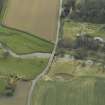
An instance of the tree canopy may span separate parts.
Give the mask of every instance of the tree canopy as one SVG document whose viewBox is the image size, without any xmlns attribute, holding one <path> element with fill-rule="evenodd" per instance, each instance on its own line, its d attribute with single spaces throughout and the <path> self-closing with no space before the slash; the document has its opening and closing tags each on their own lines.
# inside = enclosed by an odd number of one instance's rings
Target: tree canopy
<svg viewBox="0 0 105 105">
<path fill-rule="evenodd" d="M 65 0 L 67 1 L 63 4 L 67 4 L 67 7 L 68 5 L 70 10 L 72 7 L 73 11 L 72 12 L 69 16 L 69 18 L 75 19 L 81 21 L 85 21 L 97 23 L 105 23 L 105 0 Z"/>
</svg>

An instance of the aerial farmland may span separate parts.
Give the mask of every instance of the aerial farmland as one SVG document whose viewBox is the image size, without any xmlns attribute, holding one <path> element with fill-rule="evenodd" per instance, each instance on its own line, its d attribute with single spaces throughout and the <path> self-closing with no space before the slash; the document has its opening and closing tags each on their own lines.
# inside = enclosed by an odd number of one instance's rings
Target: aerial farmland
<svg viewBox="0 0 105 105">
<path fill-rule="evenodd" d="M 105 105 L 105 0 L 0 0 L 0 48 L 0 105 Z"/>
<path fill-rule="evenodd" d="M 50 60 L 49 60 L 53 50 L 55 40 L 56 40 L 57 31 L 58 27 L 58 22 L 59 14 L 58 16 L 59 10 L 59 0 L 51 1 L 45 0 L 47 1 L 35 0 L 0 0 L 0 52 L 0 105 L 25 105 L 28 103 L 27 100 L 29 95 L 29 91 L 31 88 L 33 83 L 31 82 L 35 79 L 36 80 L 39 75 L 45 71 Z M 48 5 L 49 9 L 45 6 Z"/>
<path fill-rule="evenodd" d="M 59 0 L 9 0 L 6 6 L 6 9 L 3 21 L 3 24 L 9 27 L 10 27 L 31 33 L 38 36 L 38 37 L 43 38 L 46 40 L 53 42 L 55 41 L 57 30 L 58 13 L 59 9 Z"/>
</svg>

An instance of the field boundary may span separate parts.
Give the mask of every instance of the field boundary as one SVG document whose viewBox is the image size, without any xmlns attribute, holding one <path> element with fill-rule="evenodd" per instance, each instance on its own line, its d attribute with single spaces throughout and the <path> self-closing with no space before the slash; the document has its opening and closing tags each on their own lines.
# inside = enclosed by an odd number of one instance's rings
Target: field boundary
<svg viewBox="0 0 105 105">
<path fill-rule="evenodd" d="M 3 7 L 1 11 L 1 14 L 0 25 L 5 28 L 19 32 L 24 33 L 33 37 L 37 38 L 41 40 L 49 43 L 54 44 L 53 42 L 40 37 L 36 36 L 36 35 L 29 32 L 25 32 L 27 31 L 20 30 L 16 28 L 10 27 L 4 24 L 5 16 L 6 16 L 6 12 L 8 7 L 7 6 L 9 0 L 6 0 L 4 3 Z"/>
<path fill-rule="evenodd" d="M 0 25 L 3 27 L 8 29 L 11 30 L 18 32 L 20 32 L 28 35 L 29 37 L 29 35 L 33 37 L 34 38 L 35 38 L 39 39 L 48 43 L 54 44 L 54 43 L 45 39 L 39 37 L 33 34 L 29 33 L 25 31 L 20 30 L 15 28 L 9 27 L 8 26 L 3 24 L 2 22 Z"/>
</svg>

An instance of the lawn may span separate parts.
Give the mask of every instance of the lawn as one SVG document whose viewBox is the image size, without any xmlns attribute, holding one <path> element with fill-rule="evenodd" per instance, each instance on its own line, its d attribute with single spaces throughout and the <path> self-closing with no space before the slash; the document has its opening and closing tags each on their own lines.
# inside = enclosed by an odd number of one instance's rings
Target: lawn
<svg viewBox="0 0 105 105">
<path fill-rule="evenodd" d="M 45 81 L 41 80 L 37 85 L 37 87 L 35 89 L 33 100 L 33 105 L 105 105 L 105 79 L 100 78 L 84 77 L 79 77 L 75 79 L 74 79 L 71 81 Z"/>
<path fill-rule="evenodd" d="M 0 27 L 0 41 L 6 44 L 8 45 L 6 46 L 9 46 L 14 52 L 22 54 L 20 53 L 25 53 L 40 52 L 52 52 L 53 46 L 53 44 L 51 43 L 36 37 L 22 32 L 20 32 L 6 28 L 5 28 L 1 26 Z"/>
<path fill-rule="evenodd" d="M 6 85 L 7 85 L 5 80 L 1 79 L 0 80 L 0 94 L 4 92 L 5 90 Z"/>
<path fill-rule="evenodd" d="M 9 57 L 5 59 L 4 58 L 0 58 L 0 75 L 11 75 L 9 74 L 18 75 L 18 76 L 23 78 L 26 79 L 32 79 L 37 76 L 37 75 L 43 71 L 46 66 L 48 62 L 48 59 L 34 58 L 36 59 L 22 59 Z"/>
<path fill-rule="evenodd" d="M 69 22 L 65 22 L 64 27 L 64 38 L 68 38 L 73 39 L 76 37 L 77 33 L 84 32 L 85 32 L 91 35 L 92 36 L 98 36 L 104 38 L 105 38 L 105 25 L 103 24 L 95 24 L 83 22 L 79 22 L 71 20 Z"/>
</svg>

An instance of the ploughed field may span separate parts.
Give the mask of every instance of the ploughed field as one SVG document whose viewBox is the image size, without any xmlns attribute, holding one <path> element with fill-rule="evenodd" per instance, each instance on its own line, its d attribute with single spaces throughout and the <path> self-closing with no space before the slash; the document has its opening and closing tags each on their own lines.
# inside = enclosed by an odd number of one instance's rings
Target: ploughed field
<svg viewBox="0 0 105 105">
<path fill-rule="evenodd" d="M 59 4 L 60 0 L 8 0 L 6 9 L 3 20 L 3 24 L 9 27 L 10 27 L 24 31 L 37 35 L 39 36 L 37 37 L 40 37 L 50 41 L 52 41 L 54 42 L 56 38 L 57 28 L 58 14 L 59 8 Z"/>
</svg>

